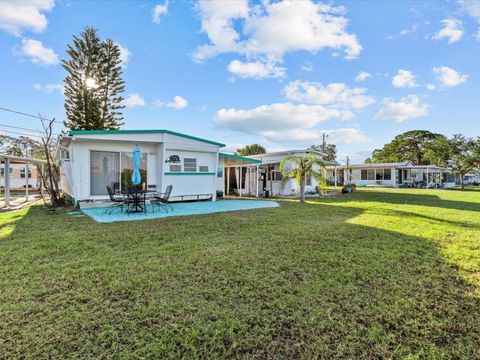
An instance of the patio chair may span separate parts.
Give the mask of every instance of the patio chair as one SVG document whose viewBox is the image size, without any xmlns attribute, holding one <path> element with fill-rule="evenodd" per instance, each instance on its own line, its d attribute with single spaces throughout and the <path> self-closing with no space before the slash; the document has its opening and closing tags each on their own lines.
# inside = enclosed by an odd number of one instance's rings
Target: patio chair
<svg viewBox="0 0 480 360">
<path fill-rule="evenodd" d="M 115 209 L 120 208 L 122 212 L 124 207 L 125 203 L 124 197 L 122 195 L 121 197 L 116 195 L 115 194 L 111 186 L 106 186 L 109 197 L 112 204 L 108 206 L 105 210 L 105 214 L 111 214 Z"/>
<path fill-rule="evenodd" d="M 169 200 L 173 187 L 172 185 L 168 185 L 166 189 L 165 193 L 159 193 L 151 198 L 151 203 L 154 210 L 156 205 L 160 208 L 164 208 L 167 213 L 169 208 L 172 212 L 173 211 L 173 207 L 169 204 Z"/>
</svg>

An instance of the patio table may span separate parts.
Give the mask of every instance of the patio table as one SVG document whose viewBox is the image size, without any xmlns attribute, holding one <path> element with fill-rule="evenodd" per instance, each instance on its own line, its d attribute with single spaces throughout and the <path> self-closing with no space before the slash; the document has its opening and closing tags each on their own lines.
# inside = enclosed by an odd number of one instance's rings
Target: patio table
<svg viewBox="0 0 480 360">
<path fill-rule="evenodd" d="M 130 189 L 125 191 L 122 191 L 122 193 L 127 199 L 127 205 L 126 209 L 127 213 L 133 213 L 146 212 L 146 195 L 148 191 L 146 191 L 139 189 Z"/>
</svg>

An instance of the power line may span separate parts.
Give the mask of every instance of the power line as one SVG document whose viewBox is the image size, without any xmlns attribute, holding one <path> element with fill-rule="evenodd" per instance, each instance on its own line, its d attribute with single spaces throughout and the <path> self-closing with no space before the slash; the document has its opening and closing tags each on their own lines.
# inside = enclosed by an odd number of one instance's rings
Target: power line
<svg viewBox="0 0 480 360">
<path fill-rule="evenodd" d="M 16 129 L 22 130 L 31 131 L 43 134 L 45 133 L 43 131 L 27 128 L 20 127 L 9 125 L 4 124 L 0 124 L 0 127 L 6 127 Z M 61 134 L 56 133 L 52 133 L 52 135 L 60 136 Z"/>
<path fill-rule="evenodd" d="M 42 117 L 40 116 L 34 115 L 27 113 L 2 107 L 0 107 L 0 110 L 6 111 L 30 117 L 42 120 L 52 121 L 53 120 L 53 122 L 58 123 L 63 125 L 64 124 L 60 121 L 55 120 Z"/>
<path fill-rule="evenodd" d="M 15 131 L 5 130 L 1 130 L 2 132 L 15 134 L 20 135 L 27 136 L 25 137 L 30 137 L 43 138 L 42 136 L 38 135 L 34 135 L 26 133 L 17 132 Z"/>
</svg>

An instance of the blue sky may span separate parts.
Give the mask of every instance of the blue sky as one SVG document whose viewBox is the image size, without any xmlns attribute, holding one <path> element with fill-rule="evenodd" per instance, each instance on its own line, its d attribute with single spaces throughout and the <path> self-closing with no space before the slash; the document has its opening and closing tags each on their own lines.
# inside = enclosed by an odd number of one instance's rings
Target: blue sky
<svg viewBox="0 0 480 360">
<path fill-rule="evenodd" d="M 449 135 L 460 132 L 468 136 L 479 136 L 478 116 L 479 112 L 480 1 L 338 1 L 334 2 L 302 1 L 199 1 L 101 1 L 0 1 L 0 106 L 64 120 L 62 81 L 65 73 L 58 61 L 65 57 L 66 44 L 87 25 L 97 28 L 102 38 L 111 38 L 123 48 L 127 106 L 124 112 L 126 129 L 164 128 L 227 143 L 227 151 L 249 143 L 260 143 L 269 150 L 300 148 L 321 143 L 321 133 L 326 132 L 339 149 L 339 160 L 343 162 L 348 154 L 353 161 L 362 161 L 375 148 L 380 147 L 401 132 L 413 129 L 425 129 Z M 0 124 L 39 129 L 37 120 L 2 112 Z"/>
</svg>

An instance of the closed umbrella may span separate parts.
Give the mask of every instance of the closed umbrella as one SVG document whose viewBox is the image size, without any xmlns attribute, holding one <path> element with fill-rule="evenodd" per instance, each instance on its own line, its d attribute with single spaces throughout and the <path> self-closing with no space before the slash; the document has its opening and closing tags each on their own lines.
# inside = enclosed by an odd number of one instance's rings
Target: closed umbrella
<svg viewBox="0 0 480 360">
<path fill-rule="evenodd" d="M 131 178 L 132 184 L 134 185 L 138 185 L 142 182 L 140 171 L 140 150 L 138 146 L 139 145 L 136 145 L 133 151 L 133 172 Z"/>
</svg>

